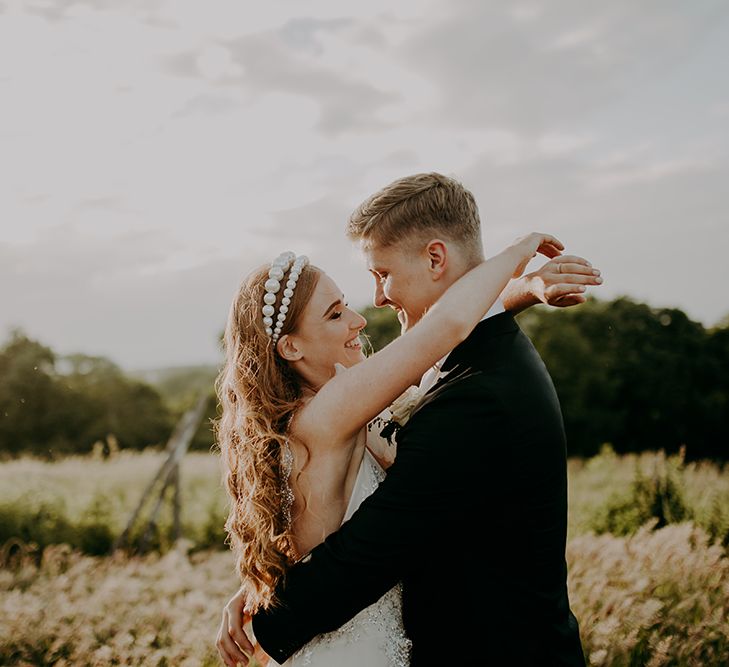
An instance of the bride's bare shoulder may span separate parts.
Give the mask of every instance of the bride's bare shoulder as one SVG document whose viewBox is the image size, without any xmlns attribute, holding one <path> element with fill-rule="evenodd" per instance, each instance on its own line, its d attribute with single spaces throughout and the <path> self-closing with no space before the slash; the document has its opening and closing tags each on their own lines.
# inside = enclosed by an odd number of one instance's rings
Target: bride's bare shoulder
<svg viewBox="0 0 729 667">
<path fill-rule="evenodd" d="M 321 412 L 316 392 L 303 397 L 299 408 L 291 419 L 289 430 L 292 435 L 307 444 L 317 449 L 328 449 L 345 444 L 345 440 L 328 421 Z M 346 371 L 345 367 L 340 364 L 335 364 L 335 377 Z"/>
</svg>

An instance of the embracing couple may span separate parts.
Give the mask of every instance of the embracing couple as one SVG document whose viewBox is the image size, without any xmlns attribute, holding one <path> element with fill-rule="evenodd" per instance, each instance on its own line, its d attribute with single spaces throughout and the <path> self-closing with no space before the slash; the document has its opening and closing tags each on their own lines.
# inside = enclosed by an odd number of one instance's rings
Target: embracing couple
<svg viewBox="0 0 729 667">
<path fill-rule="evenodd" d="M 226 666 L 255 664 L 326 667 L 422 665 L 585 665 L 577 622 L 569 607 L 565 555 L 567 499 L 565 434 L 557 395 L 543 362 L 514 319 L 514 313 L 539 302 L 565 307 L 583 302 L 585 286 L 601 283 L 600 273 L 581 257 L 562 255 L 563 244 L 549 234 L 531 233 L 485 261 L 477 206 L 471 193 L 452 178 L 429 172 L 399 179 L 366 200 L 349 219 L 347 235 L 360 245 L 375 283 L 374 305 L 395 308 L 403 334 L 377 353 L 365 358 L 359 336 L 367 321 L 349 307 L 333 279 L 302 256 L 287 252 L 247 276 L 233 300 L 224 336 L 226 361 L 216 384 L 222 411 L 217 426 L 226 489 L 232 499 L 226 527 L 243 586 L 225 608 L 216 644 Z M 535 273 L 521 276 L 527 264 L 538 252 L 551 260 Z M 410 402 L 387 411 L 406 391 Z"/>
</svg>

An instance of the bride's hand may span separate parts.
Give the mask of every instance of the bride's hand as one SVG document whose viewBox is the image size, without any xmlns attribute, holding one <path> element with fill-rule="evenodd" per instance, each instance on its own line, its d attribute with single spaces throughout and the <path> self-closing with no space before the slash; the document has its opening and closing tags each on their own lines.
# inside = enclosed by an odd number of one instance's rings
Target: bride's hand
<svg viewBox="0 0 729 667">
<path fill-rule="evenodd" d="M 245 611 L 246 600 L 243 591 L 239 590 L 229 601 L 223 611 L 221 624 L 216 639 L 216 646 L 223 661 L 227 667 L 235 667 L 240 664 L 244 666 L 266 665 L 269 659 L 258 644 L 254 646 L 250 638 L 253 637 L 250 614 Z"/>
<path fill-rule="evenodd" d="M 252 659 L 250 663 L 250 667 L 267 667 L 272 659 L 263 650 L 260 645 L 256 643 L 254 653 Z"/>
<path fill-rule="evenodd" d="M 519 238 L 510 247 L 516 254 L 519 263 L 515 269 L 513 275 L 514 279 L 520 277 L 528 264 L 536 254 L 541 254 L 551 259 L 560 255 L 564 249 L 564 245 L 555 237 L 549 234 L 535 232 Z"/>
</svg>

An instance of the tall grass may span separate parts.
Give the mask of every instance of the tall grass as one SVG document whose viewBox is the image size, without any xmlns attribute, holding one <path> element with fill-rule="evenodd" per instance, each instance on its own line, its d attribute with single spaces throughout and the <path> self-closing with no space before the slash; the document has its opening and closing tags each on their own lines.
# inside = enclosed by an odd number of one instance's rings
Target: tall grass
<svg viewBox="0 0 729 667">
<path fill-rule="evenodd" d="M 136 453 L 123 451 L 113 458 L 72 457 L 53 463 L 31 458 L 23 458 L 0 464 L 0 546 L 13 537 L 42 546 L 57 543 L 67 543 L 89 554 L 103 554 L 122 531 L 148 483 L 164 460 L 165 453 L 150 451 Z M 691 518 L 712 537 L 725 538 L 729 532 L 729 469 L 707 462 L 684 463 L 676 457 L 667 458 L 661 453 L 618 456 L 607 447 L 600 455 L 587 460 L 571 459 L 568 464 L 569 494 L 568 538 L 572 538 L 590 531 L 632 533 L 652 516 L 644 510 L 626 518 L 626 528 L 611 525 L 607 515 L 619 515 L 621 503 L 628 510 L 642 492 L 644 506 L 670 469 L 672 490 L 678 492 L 687 512 L 677 518 Z M 223 524 L 226 511 L 226 498 L 220 483 L 218 460 L 212 454 L 193 452 L 183 458 L 181 473 L 183 534 L 198 548 L 224 548 Z M 171 514 L 168 510 L 161 515 L 157 544 L 164 550 L 170 544 Z"/>
<path fill-rule="evenodd" d="M 225 552 L 201 552 L 189 555 L 182 543 L 163 556 L 155 553 L 140 557 L 129 557 L 120 552 L 109 558 L 85 556 L 62 546 L 47 547 L 39 565 L 29 560 L 18 564 L 15 569 L 0 569 L 0 665 L 71 667 L 113 665 L 132 665 L 204 667 L 221 664 L 214 646 L 214 639 L 223 605 L 238 587 L 232 561 Z"/>
<path fill-rule="evenodd" d="M 703 666 L 729 664 L 729 561 L 723 548 L 711 543 L 708 534 L 691 523 L 670 525 L 654 531 L 649 523 L 631 537 L 585 534 L 570 541 L 567 549 L 571 606 L 579 621 L 584 648 L 591 665 L 628 666 L 692 665 Z"/>
<path fill-rule="evenodd" d="M 599 455 L 589 459 L 570 459 L 568 463 L 569 502 L 568 525 L 568 539 L 590 532 L 614 532 L 626 535 L 634 532 L 659 512 L 659 508 L 650 506 L 657 501 L 671 506 L 662 508 L 668 522 L 691 518 L 711 536 L 721 539 L 729 533 L 729 470 L 727 466 L 705 461 L 685 463 L 681 455 L 666 457 L 663 452 L 648 452 L 618 456 L 606 445 Z"/>
<path fill-rule="evenodd" d="M 13 538 L 36 545 L 39 551 L 49 544 L 66 543 L 89 554 L 96 555 L 107 553 L 116 537 L 121 533 L 140 499 L 145 488 L 163 462 L 166 454 L 149 450 L 141 453 L 123 452 L 113 458 L 71 457 L 58 462 L 49 462 L 38 459 L 24 458 L 0 464 L 0 546 Z M 181 469 L 182 531 L 196 549 L 211 547 L 225 548 L 223 525 L 226 512 L 226 500 L 221 486 L 218 461 L 212 454 L 190 453 L 183 458 Z M 171 543 L 172 515 L 168 502 L 159 518 L 155 544 L 165 550 Z"/>
<path fill-rule="evenodd" d="M 181 469 L 184 540 L 173 546 L 165 536 L 172 517 L 162 516 L 157 551 L 140 557 L 121 553 L 100 557 L 123 528 L 148 482 L 163 461 L 164 454 L 151 451 L 137 454 L 122 453 L 110 459 L 72 458 L 53 463 L 27 458 L 0 464 L 0 548 L 0 645 L 0 665 L 220 665 L 213 644 L 222 606 L 238 586 L 232 557 L 222 541 L 225 504 L 217 460 L 212 454 L 189 453 Z M 607 448 L 597 458 L 569 461 L 570 500 L 568 550 L 570 604 L 579 620 L 585 652 L 591 665 L 729 665 L 729 537 L 729 470 L 710 463 L 684 463 L 681 458 L 648 453 L 620 457 Z"/>
<path fill-rule="evenodd" d="M 62 546 L 48 547 L 38 565 L 28 558 L 11 569 L 0 569 L 0 664 L 24 666 L 173 665 L 218 665 L 214 641 L 223 605 L 238 586 L 230 554 L 219 551 L 188 553 L 184 542 L 163 556 L 156 553 L 134 558 L 120 553 L 105 558 L 86 556 Z M 568 544 L 569 588 L 572 607 L 580 623 L 583 645 L 591 666 L 667 665 L 704 666 L 729 664 L 729 561 L 720 545 L 711 545 L 704 531 L 689 523 L 670 525 L 654 532 L 647 526 L 631 537 L 584 534 Z"/>
</svg>

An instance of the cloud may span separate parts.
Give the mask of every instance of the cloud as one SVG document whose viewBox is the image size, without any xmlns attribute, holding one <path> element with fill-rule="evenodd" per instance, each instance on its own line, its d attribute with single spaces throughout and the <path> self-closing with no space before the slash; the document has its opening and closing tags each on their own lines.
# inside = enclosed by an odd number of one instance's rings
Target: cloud
<svg viewBox="0 0 729 667">
<path fill-rule="evenodd" d="M 586 118 L 611 108 L 633 89 L 652 85 L 673 73 L 675 67 L 703 41 L 725 12 L 720 3 L 707 3 L 689 15 L 680 8 L 663 4 L 653 7 L 626 2 L 615 2 L 598 6 L 575 2 L 552 3 L 548 12 L 509 9 L 505 5 L 465 1 L 451 4 L 452 15 L 414 37 L 403 50 L 409 66 L 427 72 L 439 82 L 440 103 L 433 112 L 441 123 L 474 126 L 493 124 L 520 128 L 529 132 L 574 128 L 574 122 L 581 126 Z"/>
<path fill-rule="evenodd" d="M 131 3 L 32 1 L 0 5 L 0 234 L 1 323 L 27 323 L 54 347 L 109 354 L 125 364 L 138 365 L 208 360 L 234 286 L 249 269 L 288 248 L 308 255 L 333 276 L 355 307 L 370 301 L 370 280 L 357 253 L 343 235 L 349 212 L 371 193 L 404 174 L 434 170 L 460 177 L 476 194 L 483 213 L 487 248 L 494 251 L 531 228 L 552 231 L 607 271 L 603 294 L 627 292 L 655 302 L 681 306 L 708 323 L 724 313 L 714 287 L 729 280 L 720 250 L 728 241 L 725 217 L 729 139 L 724 128 L 729 90 L 718 65 L 729 57 L 729 8 L 716 0 L 681 7 L 651 0 L 647 5 L 620 1 L 591 7 L 573 0 L 550 3 L 482 3 L 471 0 L 374 0 L 364 4 L 284 1 L 253 6 L 238 0 L 137 0 Z"/>
<path fill-rule="evenodd" d="M 563 155 L 533 160 L 528 164 L 498 165 L 483 159 L 459 176 L 474 193 L 481 211 L 487 254 L 493 253 L 517 236 L 533 230 L 553 233 L 565 243 L 567 252 L 585 256 L 604 272 L 605 284 L 593 292 L 606 298 L 628 294 L 657 306 L 680 306 L 694 318 L 709 323 L 715 322 L 727 309 L 717 299 L 717 288 L 727 280 L 722 239 L 726 238 L 725 185 L 729 178 L 729 164 L 726 160 L 717 162 L 658 163 L 644 152 L 638 152 L 607 168 L 601 164 L 591 164 L 585 156 Z"/>
<path fill-rule="evenodd" d="M 109 283 L 164 266 L 171 256 L 183 248 L 176 240 L 157 230 L 133 231 L 110 235 L 102 230 L 95 233 L 76 225 L 65 224 L 48 229 L 31 242 L 0 245 L 2 256 L 1 268 L 4 285 L 14 284 L 22 289 L 24 294 L 35 298 L 87 290 L 103 290 Z"/>
<path fill-rule="evenodd" d="M 294 241 L 303 238 L 312 240 L 320 243 L 332 238 L 335 229 L 339 225 L 342 236 L 350 211 L 345 203 L 332 198 L 323 198 L 304 206 L 286 210 L 274 211 L 273 216 L 274 224 L 267 227 L 265 233 L 275 237 L 284 237 Z"/>
<path fill-rule="evenodd" d="M 714 116 L 718 118 L 724 118 L 729 117 L 729 101 L 723 101 L 711 105 L 709 111 L 710 115 Z"/>
<path fill-rule="evenodd" d="M 586 176 L 592 187 L 599 189 L 609 189 L 622 186 L 661 181 L 673 175 L 680 175 L 687 172 L 704 172 L 710 165 L 708 160 L 700 158 L 694 159 L 678 158 L 650 162 L 638 165 L 617 165 L 606 168 L 597 168 Z"/>
<path fill-rule="evenodd" d="M 0 332 L 18 325 L 63 353 L 80 352 L 106 355 L 128 367 L 144 367 L 183 363 L 188 359 L 209 363 L 217 360 L 217 333 L 223 328 L 231 298 L 242 276 L 266 258 L 241 247 L 236 257 L 207 257 L 192 253 L 174 238 L 161 231 L 133 232 L 113 236 L 93 235 L 77 227 L 67 225 L 58 227 L 31 243 L 0 245 L 0 277 L 2 309 L 0 316 Z M 196 262 L 183 263 L 174 261 L 176 255 L 195 256 Z"/>
<path fill-rule="evenodd" d="M 344 130 L 355 131 L 375 131 L 387 125 L 377 117 L 380 109 L 397 101 L 397 93 L 382 90 L 355 76 L 346 76 L 318 64 L 316 58 L 303 57 L 301 51 L 312 48 L 310 42 L 298 37 L 292 38 L 287 24 L 281 31 L 242 37 L 224 44 L 206 47 L 206 51 L 181 53 L 167 59 L 169 71 L 182 75 L 195 77 L 208 74 L 200 64 L 213 53 L 217 55 L 215 77 L 220 85 L 232 86 L 245 91 L 247 98 L 252 100 L 262 95 L 278 93 L 312 99 L 316 103 L 318 116 L 316 126 L 322 133 L 335 135 Z"/>
</svg>

